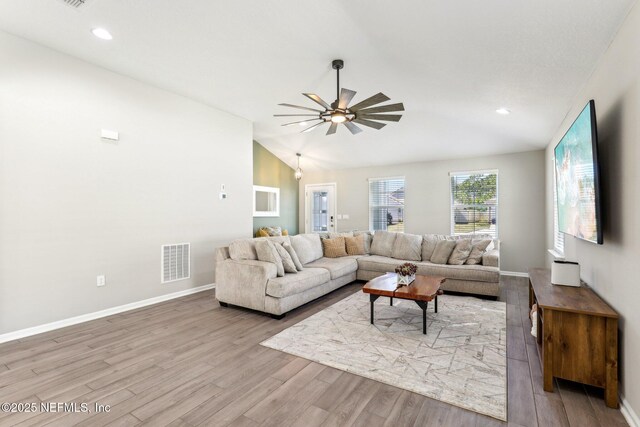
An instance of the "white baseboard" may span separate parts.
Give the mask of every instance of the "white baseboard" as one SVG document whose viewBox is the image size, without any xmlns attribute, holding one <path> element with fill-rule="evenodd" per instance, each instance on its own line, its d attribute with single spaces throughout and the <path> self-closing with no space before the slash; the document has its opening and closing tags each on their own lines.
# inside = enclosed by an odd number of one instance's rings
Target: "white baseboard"
<svg viewBox="0 0 640 427">
<path fill-rule="evenodd" d="M 500 274 L 505 276 L 524 277 L 528 278 L 529 277 L 528 273 L 522 272 L 503 271 L 500 271 Z"/>
<path fill-rule="evenodd" d="M 201 286 L 184 290 L 151 298 L 86 314 L 45 324 L 7 333 L 0 335 L 0 343 L 11 341 L 46 332 L 65 327 L 101 318 L 131 310 L 155 304 L 177 298 L 208 290 L 215 288 L 215 283 Z"/>
<path fill-rule="evenodd" d="M 625 419 L 630 426 L 631 427 L 640 427 L 640 419 L 623 395 L 620 395 L 620 410 Z"/>
</svg>

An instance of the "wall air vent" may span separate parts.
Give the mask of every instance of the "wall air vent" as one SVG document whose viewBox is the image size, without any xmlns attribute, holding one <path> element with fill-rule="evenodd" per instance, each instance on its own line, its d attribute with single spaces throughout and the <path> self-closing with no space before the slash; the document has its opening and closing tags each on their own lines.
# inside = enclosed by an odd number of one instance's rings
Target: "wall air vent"
<svg viewBox="0 0 640 427">
<path fill-rule="evenodd" d="M 68 5 L 74 8 L 79 8 L 87 3 L 88 0 L 60 0 L 62 1 Z"/>
<path fill-rule="evenodd" d="M 166 283 L 184 279 L 190 278 L 190 243 L 182 243 L 178 244 L 174 244 L 162 245 L 161 254 L 161 261 L 162 265 L 161 269 L 162 283 Z"/>
</svg>

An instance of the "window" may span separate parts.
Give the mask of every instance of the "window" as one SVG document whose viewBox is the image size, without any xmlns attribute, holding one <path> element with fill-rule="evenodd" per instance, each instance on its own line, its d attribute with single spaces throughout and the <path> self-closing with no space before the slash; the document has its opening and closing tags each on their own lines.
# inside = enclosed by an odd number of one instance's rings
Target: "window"
<svg viewBox="0 0 640 427">
<path fill-rule="evenodd" d="M 369 226 L 371 230 L 384 230 L 400 232 L 404 232 L 405 181 L 404 177 L 397 177 L 393 178 L 389 178 L 369 179 Z"/>
<path fill-rule="evenodd" d="M 553 216 L 554 214 L 553 224 L 554 250 L 560 255 L 564 255 L 564 234 L 559 231 L 558 215 L 557 193 L 555 159 L 553 162 L 554 179 L 553 186 Z"/>
<path fill-rule="evenodd" d="M 479 234 L 497 237 L 498 233 L 498 171 L 479 171 L 477 172 L 456 172 L 450 174 L 451 180 L 451 234 L 456 235 L 467 235 L 471 236 Z"/>
</svg>

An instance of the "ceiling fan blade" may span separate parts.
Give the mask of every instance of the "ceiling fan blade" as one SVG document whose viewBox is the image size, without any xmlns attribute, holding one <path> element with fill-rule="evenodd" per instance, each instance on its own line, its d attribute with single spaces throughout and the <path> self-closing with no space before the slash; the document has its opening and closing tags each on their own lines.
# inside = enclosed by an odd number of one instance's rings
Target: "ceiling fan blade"
<svg viewBox="0 0 640 427">
<path fill-rule="evenodd" d="M 323 113 L 325 111 L 306 107 L 302 106 L 295 105 L 286 103 L 282 103 L 277 105 L 288 107 L 302 109 L 310 111 L 314 111 L 319 113 Z"/>
<path fill-rule="evenodd" d="M 360 108 L 359 113 L 364 114 L 376 113 L 387 112 L 404 111 L 404 107 L 402 103 L 395 103 L 397 104 L 392 104 L 370 108 L 365 109 L 361 109 Z"/>
<path fill-rule="evenodd" d="M 312 119 L 304 120 L 283 124 L 280 126 L 289 126 L 295 124 L 299 124 L 303 123 L 307 124 L 305 123 L 312 121 L 321 120 L 323 119 L 315 118 L 317 119 Z"/>
<path fill-rule="evenodd" d="M 371 119 L 375 120 L 392 121 L 398 122 L 401 119 L 402 115 L 382 114 L 357 114 L 357 118 Z"/>
<path fill-rule="evenodd" d="M 351 133 L 355 135 L 356 134 L 362 132 L 362 129 L 357 126 L 351 122 L 347 121 L 343 123 L 349 130 Z"/>
<path fill-rule="evenodd" d="M 309 132 L 315 128 L 321 125 L 327 123 L 324 121 L 321 122 L 316 124 L 308 128 L 301 131 L 301 133 L 305 133 Z"/>
<path fill-rule="evenodd" d="M 325 108 L 325 109 L 330 110 L 331 108 L 329 104 L 328 104 L 317 95 L 308 93 L 303 93 L 303 95 L 307 97 Z"/>
<path fill-rule="evenodd" d="M 349 106 L 349 110 L 354 111 L 354 112 L 367 107 L 384 102 L 390 100 L 387 96 L 382 93 L 379 93 L 358 103 L 350 107 Z"/>
<path fill-rule="evenodd" d="M 346 109 L 353 98 L 356 94 L 356 91 L 353 91 L 342 87 L 339 98 L 338 107 L 340 109 Z"/>
<path fill-rule="evenodd" d="M 326 135 L 330 135 L 336 133 L 338 125 L 338 123 L 336 123 L 332 122 L 326 134 Z"/>
<path fill-rule="evenodd" d="M 357 118 L 352 121 L 362 125 L 377 129 L 378 130 L 386 126 L 386 124 L 360 118 Z"/>
<path fill-rule="evenodd" d="M 274 117 L 318 117 L 318 114 L 274 114 Z"/>
</svg>

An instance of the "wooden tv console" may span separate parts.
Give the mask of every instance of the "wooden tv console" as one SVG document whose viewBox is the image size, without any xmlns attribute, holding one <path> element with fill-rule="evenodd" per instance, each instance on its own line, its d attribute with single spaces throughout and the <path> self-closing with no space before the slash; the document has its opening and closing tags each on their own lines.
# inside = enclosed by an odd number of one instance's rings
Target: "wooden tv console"
<svg viewBox="0 0 640 427">
<path fill-rule="evenodd" d="M 618 314 L 589 287 L 584 284 L 579 287 L 552 285 L 550 281 L 550 269 L 529 269 L 529 305 L 538 304 L 537 340 L 542 364 L 544 391 L 553 392 L 553 378 L 555 377 L 587 384 L 605 389 L 605 402 L 608 407 L 618 408 Z"/>
</svg>

